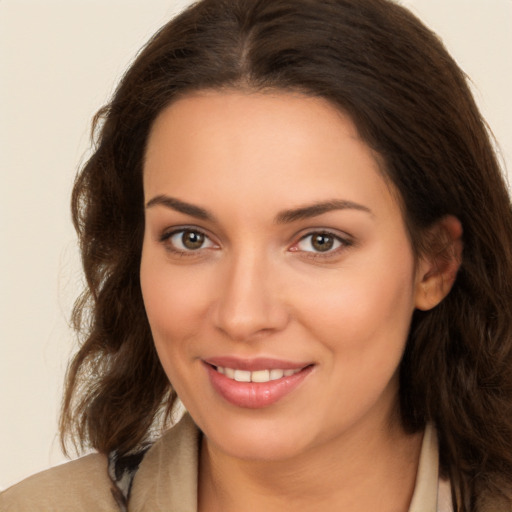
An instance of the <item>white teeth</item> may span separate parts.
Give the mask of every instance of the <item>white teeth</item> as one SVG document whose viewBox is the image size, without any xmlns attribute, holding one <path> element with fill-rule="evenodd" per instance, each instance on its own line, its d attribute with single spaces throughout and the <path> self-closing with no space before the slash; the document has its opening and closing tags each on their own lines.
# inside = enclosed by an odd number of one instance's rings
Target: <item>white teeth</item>
<svg viewBox="0 0 512 512">
<path fill-rule="evenodd" d="M 260 382 L 258 383 L 268 382 L 270 379 L 270 374 L 269 370 L 261 370 L 259 371 L 255 371 L 251 372 L 251 381 L 254 382 Z"/>
<path fill-rule="evenodd" d="M 277 369 L 250 371 L 241 370 L 217 366 L 216 370 L 220 373 L 233 380 L 240 382 L 248 382 L 263 383 L 275 380 L 282 379 L 280 378 L 291 376 L 301 371 L 302 368 L 285 370 L 281 369 Z"/>
<path fill-rule="evenodd" d="M 284 375 L 284 370 L 280 369 L 274 369 L 270 370 L 270 380 L 276 380 L 282 378 Z M 294 371 L 292 370 L 291 370 L 292 372 Z"/>
<path fill-rule="evenodd" d="M 234 370 L 234 380 L 238 381 L 239 382 L 251 382 L 251 373 L 250 371 L 238 370 Z"/>
</svg>

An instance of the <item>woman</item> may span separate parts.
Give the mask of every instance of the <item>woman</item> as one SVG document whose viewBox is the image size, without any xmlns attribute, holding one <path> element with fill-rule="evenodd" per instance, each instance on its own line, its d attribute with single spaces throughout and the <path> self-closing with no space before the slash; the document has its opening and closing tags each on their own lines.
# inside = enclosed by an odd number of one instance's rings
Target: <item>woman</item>
<svg viewBox="0 0 512 512">
<path fill-rule="evenodd" d="M 82 448 L 93 447 L 98 453 L 33 477 L 1 495 L 4 509 L 151 510 L 281 510 L 288 505 L 300 510 L 368 510 L 426 512 L 440 510 L 510 510 L 511 442 L 511 204 L 484 125 L 463 76 L 435 36 L 406 10 L 386 0 L 203 0 L 183 13 L 155 35 L 128 71 L 114 97 L 97 118 L 97 149 L 78 177 L 73 194 L 73 215 L 80 238 L 88 289 L 75 308 L 75 323 L 84 333 L 84 343 L 70 366 L 61 426 Z M 178 424 L 159 437 L 161 427 L 168 424 L 178 395 L 188 412 Z"/>
</svg>

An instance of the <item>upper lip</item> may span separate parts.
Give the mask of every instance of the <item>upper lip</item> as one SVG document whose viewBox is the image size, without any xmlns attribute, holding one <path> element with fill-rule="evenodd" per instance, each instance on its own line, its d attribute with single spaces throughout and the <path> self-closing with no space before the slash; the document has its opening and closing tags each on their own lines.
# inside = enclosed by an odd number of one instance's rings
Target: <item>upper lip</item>
<svg viewBox="0 0 512 512">
<path fill-rule="evenodd" d="M 278 369 L 284 369 L 282 370 L 303 368 L 312 364 L 311 362 L 295 362 L 272 358 L 260 358 L 244 359 L 232 356 L 220 356 L 204 359 L 203 361 L 211 366 L 251 371 Z"/>
</svg>

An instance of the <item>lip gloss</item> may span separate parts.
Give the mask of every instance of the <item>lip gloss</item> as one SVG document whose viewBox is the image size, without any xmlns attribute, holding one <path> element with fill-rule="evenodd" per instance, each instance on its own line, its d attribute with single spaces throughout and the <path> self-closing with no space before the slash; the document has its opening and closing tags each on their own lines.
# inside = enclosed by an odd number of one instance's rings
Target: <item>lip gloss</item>
<svg viewBox="0 0 512 512">
<path fill-rule="evenodd" d="M 203 363 L 208 373 L 210 381 L 215 391 L 231 404 L 239 407 L 255 409 L 267 407 L 275 403 L 290 393 L 311 373 L 313 366 L 311 365 L 305 367 L 295 374 L 266 382 L 239 382 L 219 373 L 211 364 Z"/>
</svg>

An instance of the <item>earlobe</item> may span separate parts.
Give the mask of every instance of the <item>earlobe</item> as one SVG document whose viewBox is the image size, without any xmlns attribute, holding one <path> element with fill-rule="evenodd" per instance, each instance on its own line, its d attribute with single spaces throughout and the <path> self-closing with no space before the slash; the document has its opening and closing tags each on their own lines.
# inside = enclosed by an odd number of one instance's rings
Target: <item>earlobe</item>
<svg viewBox="0 0 512 512">
<path fill-rule="evenodd" d="M 448 295 L 455 281 L 462 259 L 463 246 L 462 237 L 463 230 L 460 222 L 456 217 L 449 215 L 437 222 L 429 231 L 427 253 L 421 256 L 417 269 L 415 303 L 416 308 L 425 311 L 434 308 Z"/>
</svg>

